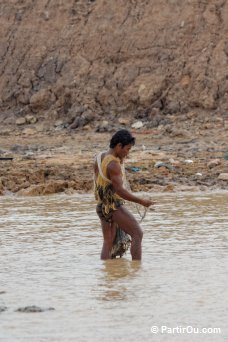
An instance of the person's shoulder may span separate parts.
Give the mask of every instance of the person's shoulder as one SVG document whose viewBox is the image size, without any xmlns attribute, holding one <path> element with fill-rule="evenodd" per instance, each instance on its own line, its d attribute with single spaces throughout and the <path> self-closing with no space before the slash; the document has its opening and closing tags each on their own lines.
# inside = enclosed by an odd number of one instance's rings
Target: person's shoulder
<svg viewBox="0 0 228 342">
<path fill-rule="evenodd" d="M 107 167 L 109 171 L 113 171 L 117 172 L 121 171 L 120 161 L 119 163 L 118 159 L 112 159 L 107 166 Z"/>
</svg>

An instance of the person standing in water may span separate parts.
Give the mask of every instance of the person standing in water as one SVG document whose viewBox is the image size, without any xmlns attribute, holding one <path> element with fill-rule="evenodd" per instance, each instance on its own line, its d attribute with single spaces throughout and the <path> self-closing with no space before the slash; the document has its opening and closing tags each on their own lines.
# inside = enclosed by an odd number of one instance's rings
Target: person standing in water
<svg viewBox="0 0 228 342">
<path fill-rule="evenodd" d="M 146 207 L 152 206 L 155 202 L 149 199 L 137 197 L 126 189 L 123 184 L 123 172 L 121 168 L 121 164 L 128 155 L 131 149 L 135 144 L 135 139 L 129 131 L 123 129 L 116 132 L 112 137 L 110 141 L 109 150 L 101 153 L 97 156 L 94 163 L 95 185 L 95 196 L 97 203 L 96 211 L 100 219 L 103 235 L 103 247 L 101 253 L 101 260 L 110 259 L 113 242 L 115 238 L 117 224 L 126 233 L 131 236 L 131 250 L 132 260 L 141 260 L 141 245 L 143 234 L 142 230 L 135 218 L 127 209 L 124 205 L 124 200 L 136 203 Z"/>
</svg>

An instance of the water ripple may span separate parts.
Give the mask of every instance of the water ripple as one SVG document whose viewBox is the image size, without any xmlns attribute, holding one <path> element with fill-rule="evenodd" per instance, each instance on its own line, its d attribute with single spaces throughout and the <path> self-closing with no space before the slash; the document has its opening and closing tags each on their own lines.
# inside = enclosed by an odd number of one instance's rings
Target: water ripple
<svg viewBox="0 0 228 342">
<path fill-rule="evenodd" d="M 102 237 L 98 219 L 95 213 L 95 204 L 92 196 L 88 195 L 36 197 L 32 198 L 0 197 L 0 306 L 7 306 L 7 311 L 1 313 L 0 341 L 9 342 L 32 341 L 107 341 L 141 340 L 152 341 L 154 337 L 150 331 L 151 325 L 157 325 L 209 327 L 220 327 L 223 333 L 218 336 L 207 335 L 205 341 L 227 341 L 227 260 L 227 209 L 228 197 L 226 192 L 219 193 L 151 194 L 158 202 L 155 211 L 149 211 L 142 225 L 144 231 L 143 250 L 143 263 L 131 262 L 129 253 L 124 259 L 104 261 L 99 260 Z M 16 308 L 27 305 L 37 305 L 43 307 L 54 307 L 55 311 L 32 314 L 15 313 Z M 169 336 L 156 335 L 158 341 L 169 341 Z M 180 341 L 192 341 L 192 336 L 184 336 L 180 337 Z"/>
</svg>

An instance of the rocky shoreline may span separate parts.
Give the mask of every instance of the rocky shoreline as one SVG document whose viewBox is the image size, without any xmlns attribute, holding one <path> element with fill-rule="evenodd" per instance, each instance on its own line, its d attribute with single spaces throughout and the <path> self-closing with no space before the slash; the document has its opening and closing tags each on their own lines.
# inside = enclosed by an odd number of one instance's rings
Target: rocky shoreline
<svg viewBox="0 0 228 342">
<path fill-rule="evenodd" d="M 34 127 L 35 133 L 25 132 L 16 126 L 15 127 L 2 130 L 0 137 L 0 195 L 16 194 L 18 196 L 28 196 L 47 195 L 58 193 L 72 194 L 76 192 L 83 193 L 93 192 L 93 160 L 96 153 L 106 148 L 113 132 L 97 133 L 90 127 L 78 130 L 66 129 L 57 130 L 56 128 L 40 132 Z M 183 135 L 174 135 L 161 129 L 146 129 L 142 127 L 137 129 L 131 129 L 136 137 L 137 143 L 125 164 L 128 179 L 133 191 L 161 192 L 168 191 L 200 191 L 220 189 L 228 189 L 228 170 L 226 130 L 224 127 L 201 131 L 191 137 Z M 115 131 L 115 126 L 111 130 Z"/>
</svg>

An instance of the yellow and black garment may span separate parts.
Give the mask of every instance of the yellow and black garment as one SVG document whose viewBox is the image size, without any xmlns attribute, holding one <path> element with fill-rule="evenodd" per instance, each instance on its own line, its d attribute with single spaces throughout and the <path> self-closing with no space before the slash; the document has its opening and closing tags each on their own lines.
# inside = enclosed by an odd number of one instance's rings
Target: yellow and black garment
<svg viewBox="0 0 228 342">
<path fill-rule="evenodd" d="M 97 157 L 97 163 L 99 171 L 97 178 L 95 180 L 95 197 L 98 202 L 97 207 L 97 213 L 101 220 L 103 220 L 107 222 L 111 222 L 112 218 L 113 211 L 117 210 L 120 206 L 124 204 L 124 200 L 118 195 L 114 191 L 111 181 L 107 177 L 107 168 L 110 162 L 114 160 L 120 164 L 120 161 L 119 159 L 111 155 L 106 155 L 101 162 L 101 157 L 103 153 L 101 152 Z M 113 244 L 111 252 L 111 258 L 122 257 L 130 247 L 131 241 L 130 236 L 124 232 L 121 228 L 117 226 L 116 235 Z M 126 180 L 124 166 L 120 165 L 122 172 L 123 180 Z"/>
<path fill-rule="evenodd" d="M 107 168 L 110 162 L 114 161 L 120 164 L 120 160 L 112 155 L 106 155 L 101 162 L 101 153 L 97 157 L 97 162 L 99 171 L 96 179 L 95 180 L 95 197 L 98 203 L 97 206 L 97 213 L 99 217 L 107 222 L 111 222 L 113 211 L 117 210 L 120 206 L 124 204 L 124 200 L 117 194 L 115 192 L 112 185 L 111 181 L 107 177 Z"/>
</svg>

